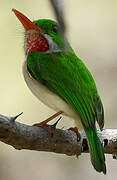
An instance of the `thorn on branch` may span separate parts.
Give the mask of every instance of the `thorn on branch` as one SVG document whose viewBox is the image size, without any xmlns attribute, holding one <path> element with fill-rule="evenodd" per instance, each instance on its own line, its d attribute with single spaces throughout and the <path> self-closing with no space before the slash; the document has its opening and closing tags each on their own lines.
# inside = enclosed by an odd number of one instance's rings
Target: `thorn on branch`
<svg viewBox="0 0 117 180">
<path fill-rule="evenodd" d="M 58 123 L 62 117 L 60 117 L 54 124 L 50 125 L 49 126 L 48 124 L 46 125 L 51 127 L 51 129 L 55 130 Z"/>
<path fill-rule="evenodd" d="M 52 138 L 53 136 L 53 131 L 57 130 L 56 129 L 56 127 L 58 123 L 62 117 L 60 117 L 54 124 L 50 125 L 46 124 L 47 129 L 48 127 L 48 132 L 50 132 L 49 135 L 50 133 Z"/>
<path fill-rule="evenodd" d="M 117 161 L 117 155 L 115 154 L 112 155 L 114 160 L 115 158 Z"/>
<path fill-rule="evenodd" d="M 15 121 L 19 116 L 23 114 L 23 112 L 21 112 L 21 113 L 15 116 L 10 118 L 11 123 L 12 122 L 16 122 Z"/>
</svg>

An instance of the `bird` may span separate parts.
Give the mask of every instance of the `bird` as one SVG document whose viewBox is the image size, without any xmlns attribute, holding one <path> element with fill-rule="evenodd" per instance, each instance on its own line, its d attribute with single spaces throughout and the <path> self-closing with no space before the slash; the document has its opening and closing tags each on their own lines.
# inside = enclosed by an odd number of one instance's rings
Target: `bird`
<svg viewBox="0 0 117 180">
<path fill-rule="evenodd" d="M 99 139 L 96 127 L 96 120 L 102 132 L 104 125 L 104 110 L 102 102 L 97 90 L 95 82 L 91 74 L 88 69 L 83 62 L 75 53 L 67 40 L 67 47 L 65 50 L 63 39 L 60 33 L 58 23 L 50 19 L 41 19 L 32 21 L 16 9 L 13 9 L 13 11 L 24 27 L 25 33 L 24 43 L 25 59 L 23 66 L 23 74 L 27 85 L 34 95 L 43 103 L 57 112 L 56 114 L 49 118 L 45 122 L 40 124 L 44 127 L 46 122 L 59 115 L 60 114 L 70 117 L 74 119 L 77 127 L 85 131 L 88 143 L 92 165 L 97 172 L 102 172 L 106 175 L 106 168 L 105 157 L 100 139 Z"/>
</svg>

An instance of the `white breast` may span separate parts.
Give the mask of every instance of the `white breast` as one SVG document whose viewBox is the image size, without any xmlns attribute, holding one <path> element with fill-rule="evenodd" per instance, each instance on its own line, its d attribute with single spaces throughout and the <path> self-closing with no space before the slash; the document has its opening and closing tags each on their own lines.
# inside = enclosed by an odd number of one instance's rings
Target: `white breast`
<svg viewBox="0 0 117 180">
<path fill-rule="evenodd" d="M 72 108 L 72 107 L 63 100 L 58 96 L 54 93 L 49 90 L 48 88 L 37 81 L 33 78 L 32 77 L 28 72 L 27 69 L 27 65 L 26 60 L 23 65 L 23 72 L 24 78 L 26 82 L 27 85 L 33 94 L 42 102 L 49 107 L 58 112 L 59 111 L 63 111 L 64 113 L 64 115 L 68 116 L 73 118 L 80 129 L 82 127 L 79 116 L 77 114 Z"/>
</svg>

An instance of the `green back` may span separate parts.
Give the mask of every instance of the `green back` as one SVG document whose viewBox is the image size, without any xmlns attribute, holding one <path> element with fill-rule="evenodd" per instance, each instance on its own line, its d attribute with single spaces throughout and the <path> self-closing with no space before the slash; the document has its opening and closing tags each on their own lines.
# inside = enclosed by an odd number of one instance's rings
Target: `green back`
<svg viewBox="0 0 117 180">
<path fill-rule="evenodd" d="M 95 120 L 96 118 L 98 122 L 101 129 L 103 128 L 104 122 L 103 112 L 103 108 L 99 95 L 98 95 L 95 83 L 90 73 L 86 67 L 81 60 L 77 57 L 73 51 L 68 51 L 70 52 L 63 52 L 45 53 L 47 54 L 36 52 L 32 52 L 28 55 L 27 60 L 28 69 L 32 76 L 38 81 L 43 84 L 47 87 L 52 91 L 58 95 L 63 99 L 69 104 L 72 106 L 72 107 L 78 114 L 81 118 L 82 122 L 84 126 L 89 128 L 93 128 L 95 124 Z"/>
</svg>

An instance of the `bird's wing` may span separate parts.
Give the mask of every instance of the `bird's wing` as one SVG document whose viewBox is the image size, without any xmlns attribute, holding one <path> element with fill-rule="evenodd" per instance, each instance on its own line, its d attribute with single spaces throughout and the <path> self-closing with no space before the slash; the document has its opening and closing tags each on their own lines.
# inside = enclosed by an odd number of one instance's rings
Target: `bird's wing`
<svg viewBox="0 0 117 180">
<path fill-rule="evenodd" d="M 36 61 L 40 68 L 40 72 L 39 77 L 41 78 L 41 82 L 45 81 L 44 82 L 48 88 L 58 95 L 63 99 L 69 104 L 72 106 L 72 107 L 78 114 L 81 118 L 82 123 L 85 127 L 92 128 L 93 128 L 95 124 L 96 119 L 100 127 L 100 129 L 103 129 L 104 121 L 103 105 L 102 104 L 99 95 L 98 95 L 95 83 L 90 73 L 86 67 L 81 60 L 78 59 L 75 55 L 71 55 L 71 56 L 64 53 L 51 53 L 47 55 L 49 56 L 43 55 L 43 59 L 41 62 L 40 58 Z"/>
</svg>

